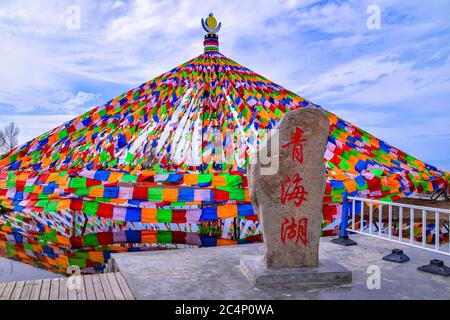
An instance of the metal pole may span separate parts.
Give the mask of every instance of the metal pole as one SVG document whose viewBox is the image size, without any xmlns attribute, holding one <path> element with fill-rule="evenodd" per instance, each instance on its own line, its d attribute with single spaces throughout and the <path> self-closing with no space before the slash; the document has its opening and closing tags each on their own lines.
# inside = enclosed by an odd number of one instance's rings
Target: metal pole
<svg viewBox="0 0 450 320">
<path fill-rule="evenodd" d="M 333 243 L 346 246 L 356 245 L 357 243 L 349 238 L 348 233 L 348 229 L 347 231 L 348 225 L 349 206 L 348 199 L 348 195 L 347 191 L 343 191 L 343 195 L 342 212 L 341 217 L 340 234 L 338 238 L 331 240 Z"/>
<path fill-rule="evenodd" d="M 348 213 L 349 209 L 348 196 L 347 191 L 345 191 L 344 190 L 343 195 L 342 213 L 341 216 L 340 235 L 342 237 L 348 236 L 348 229 L 347 231 L 348 225 Z"/>
</svg>

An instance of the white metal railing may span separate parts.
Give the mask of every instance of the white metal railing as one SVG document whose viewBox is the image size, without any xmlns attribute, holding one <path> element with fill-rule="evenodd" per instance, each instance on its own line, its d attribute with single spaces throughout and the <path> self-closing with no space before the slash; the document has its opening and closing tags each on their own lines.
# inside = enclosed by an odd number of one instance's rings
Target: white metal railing
<svg viewBox="0 0 450 320">
<path fill-rule="evenodd" d="M 444 231 L 450 232 L 450 210 L 444 209 L 389 202 L 349 196 L 347 198 L 351 207 L 351 226 L 346 230 L 353 232 L 383 239 L 447 255 L 450 255 L 450 238 L 447 244 L 440 245 L 441 224 Z M 434 213 L 434 246 L 427 244 L 426 240 L 427 222 L 427 213 Z M 416 241 L 414 237 L 415 225 L 416 220 L 415 217 L 416 212 L 421 212 L 421 227 L 422 237 L 421 242 Z M 393 235 L 393 218 L 396 218 L 392 212 L 398 213 L 398 235 Z M 383 226 L 383 207 L 388 206 L 388 217 L 387 230 Z M 374 206 L 379 205 L 378 213 L 378 217 L 374 217 Z M 402 236 L 405 230 L 409 230 L 409 237 L 406 239 Z M 403 222 L 409 220 L 409 226 L 403 229 Z M 356 206 L 359 201 L 360 205 L 360 213 L 356 213 Z M 368 214 L 365 213 L 364 204 L 368 204 Z M 364 219 L 367 214 L 368 225 L 365 225 Z M 447 216 L 447 223 L 441 223 L 444 221 L 443 216 Z M 359 226 L 356 225 L 356 220 L 359 215 Z M 374 225 L 377 229 L 374 233 Z M 374 223 L 374 218 L 378 222 Z"/>
</svg>

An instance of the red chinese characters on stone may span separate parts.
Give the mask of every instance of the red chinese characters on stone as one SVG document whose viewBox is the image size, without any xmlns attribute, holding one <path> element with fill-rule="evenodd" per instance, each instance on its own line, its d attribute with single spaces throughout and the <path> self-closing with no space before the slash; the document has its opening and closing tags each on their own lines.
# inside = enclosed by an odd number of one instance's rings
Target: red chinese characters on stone
<svg viewBox="0 0 450 320">
<path fill-rule="evenodd" d="M 287 176 L 285 180 L 282 184 L 281 201 L 284 206 L 288 202 L 294 202 L 295 206 L 298 207 L 305 201 L 308 200 L 304 197 L 309 193 L 305 191 L 304 187 L 300 184 L 302 180 L 297 172 L 292 178 Z"/>
<path fill-rule="evenodd" d="M 296 246 L 301 242 L 306 247 L 308 243 L 307 236 L 307 225 L 308 223 L 307 218 L 301 218 L 297 221 L 293 216 L 290 220 L 286 217 L 282 225 L 280 237 L 282 244 L 285 245 L 289 241 L 294 241 Z"/>
<path fill-rule="evenodd" d="M 288 147 L 292 145 L 293 146 L 292 151 L 292 161 L 297 161 L 298 163 L 303 164 L 303 147 L 302 143 L 307 141 L 303 138 L 303 134 L 304 132 L 300 128 L 296 128 L 296 130 L 294 134 L 293 134 L 290 142 L 282 146 L 284 148 Z"/>
</svg>

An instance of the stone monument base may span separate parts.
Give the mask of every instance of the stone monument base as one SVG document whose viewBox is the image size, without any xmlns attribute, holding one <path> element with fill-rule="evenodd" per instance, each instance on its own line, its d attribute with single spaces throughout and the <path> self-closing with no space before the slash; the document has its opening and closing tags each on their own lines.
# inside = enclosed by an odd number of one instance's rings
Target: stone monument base
<svg viewBox="0 0 450 320">
<path fill-rule="evenodd" d="M 240 264 L 241 270 L 250 282 L 256 287 L 267 287 L 280 285 L 284 286 L 289 285 L 338 285 L 352 282 L 352 273 L 339 264 L 331 260 L 320 260 L 318 267 L 279 268 L 267 268 L 263 255 L 246 255 L 241 257 Z"/>
</svg>

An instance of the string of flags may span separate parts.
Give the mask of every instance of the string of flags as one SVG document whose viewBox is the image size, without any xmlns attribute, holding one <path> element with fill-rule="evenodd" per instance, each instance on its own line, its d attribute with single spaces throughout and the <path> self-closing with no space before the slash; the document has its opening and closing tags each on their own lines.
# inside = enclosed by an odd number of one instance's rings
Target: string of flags
<svg viewBox="0 0 450 320">
<path fill-rule="evenodd" d="M 69 237 L 64 236 L 53 226 L 47 225 L 48 220 L 36 220 L 12 211 L 8 216 L 8 221 L 0 226 L 0 256 L 31 264 L 55 272 L 65 274 L 69 266 L 77 265 L 83 274 L 99 272 L 103 272 L 112 253 L 121 252 L 130 252 L 169 249 L 202 247 L 235 245 L 261 241 L 261 235 L 258 222 L 247 221 L 241 220 L 238 227 L 241 233 L 238 239 L 234 239 L 234 225 L 230 219 L 223 220 L 220 224 L 216 226 L 220 234 L 213 233 L 205 224 L 200 231 L 198 224 L 140 224 L 115 222 L 89 216 L 88 226 L 85 234 Z"/>
<path fill-rule="evenodd" d="M 198 225 L 235 218 L 255 224 L 258 220 L 248 194 L 247 169 L 251 156 L 286 112 L 301 108 L 322 108 L 278 85 L 221 54 L 217 36 L 206 35 L 204 53 L 157 77 L 35 138 L 0 157 L 0 207 L 8 209 L 8 215 L 0 216 L 0 231 L 5 242 L 10 233 L 18 234 L 18 226 L 26 222 L 26 234 L 55 234 L 56 238 L 44 240 L 46 244 L 63 242 L 68 246 L 80 232 L 97 235 L 97 240 L 91 239 L 94 246 L 104 246 L 103 232 L 120 225 L 136 230 L 138 224 L 150 224 Z M 363 197 L 392 201 L 414 193 L 434 192 L 449 185 L 450 173 L 420 161 L 333 114 L 323 109 L 330 121 L 330 132 L 324 155 L 327 181 L 323 209 L 324 232 L 331 232 L 338 227 L 343 192 Z M 139 240 L 151 239 L 154 244 L 181 243 L 177 237 L 142 231 Z M 247 237 L 259 234 L 259 229 L 249 226 Z M 83 240 L 77 244 L 92 246 Z M 85 230 L 80 226 L 88 220 Z M 14 251 L 11 246 L 6 254 Z"/>
</svg>

